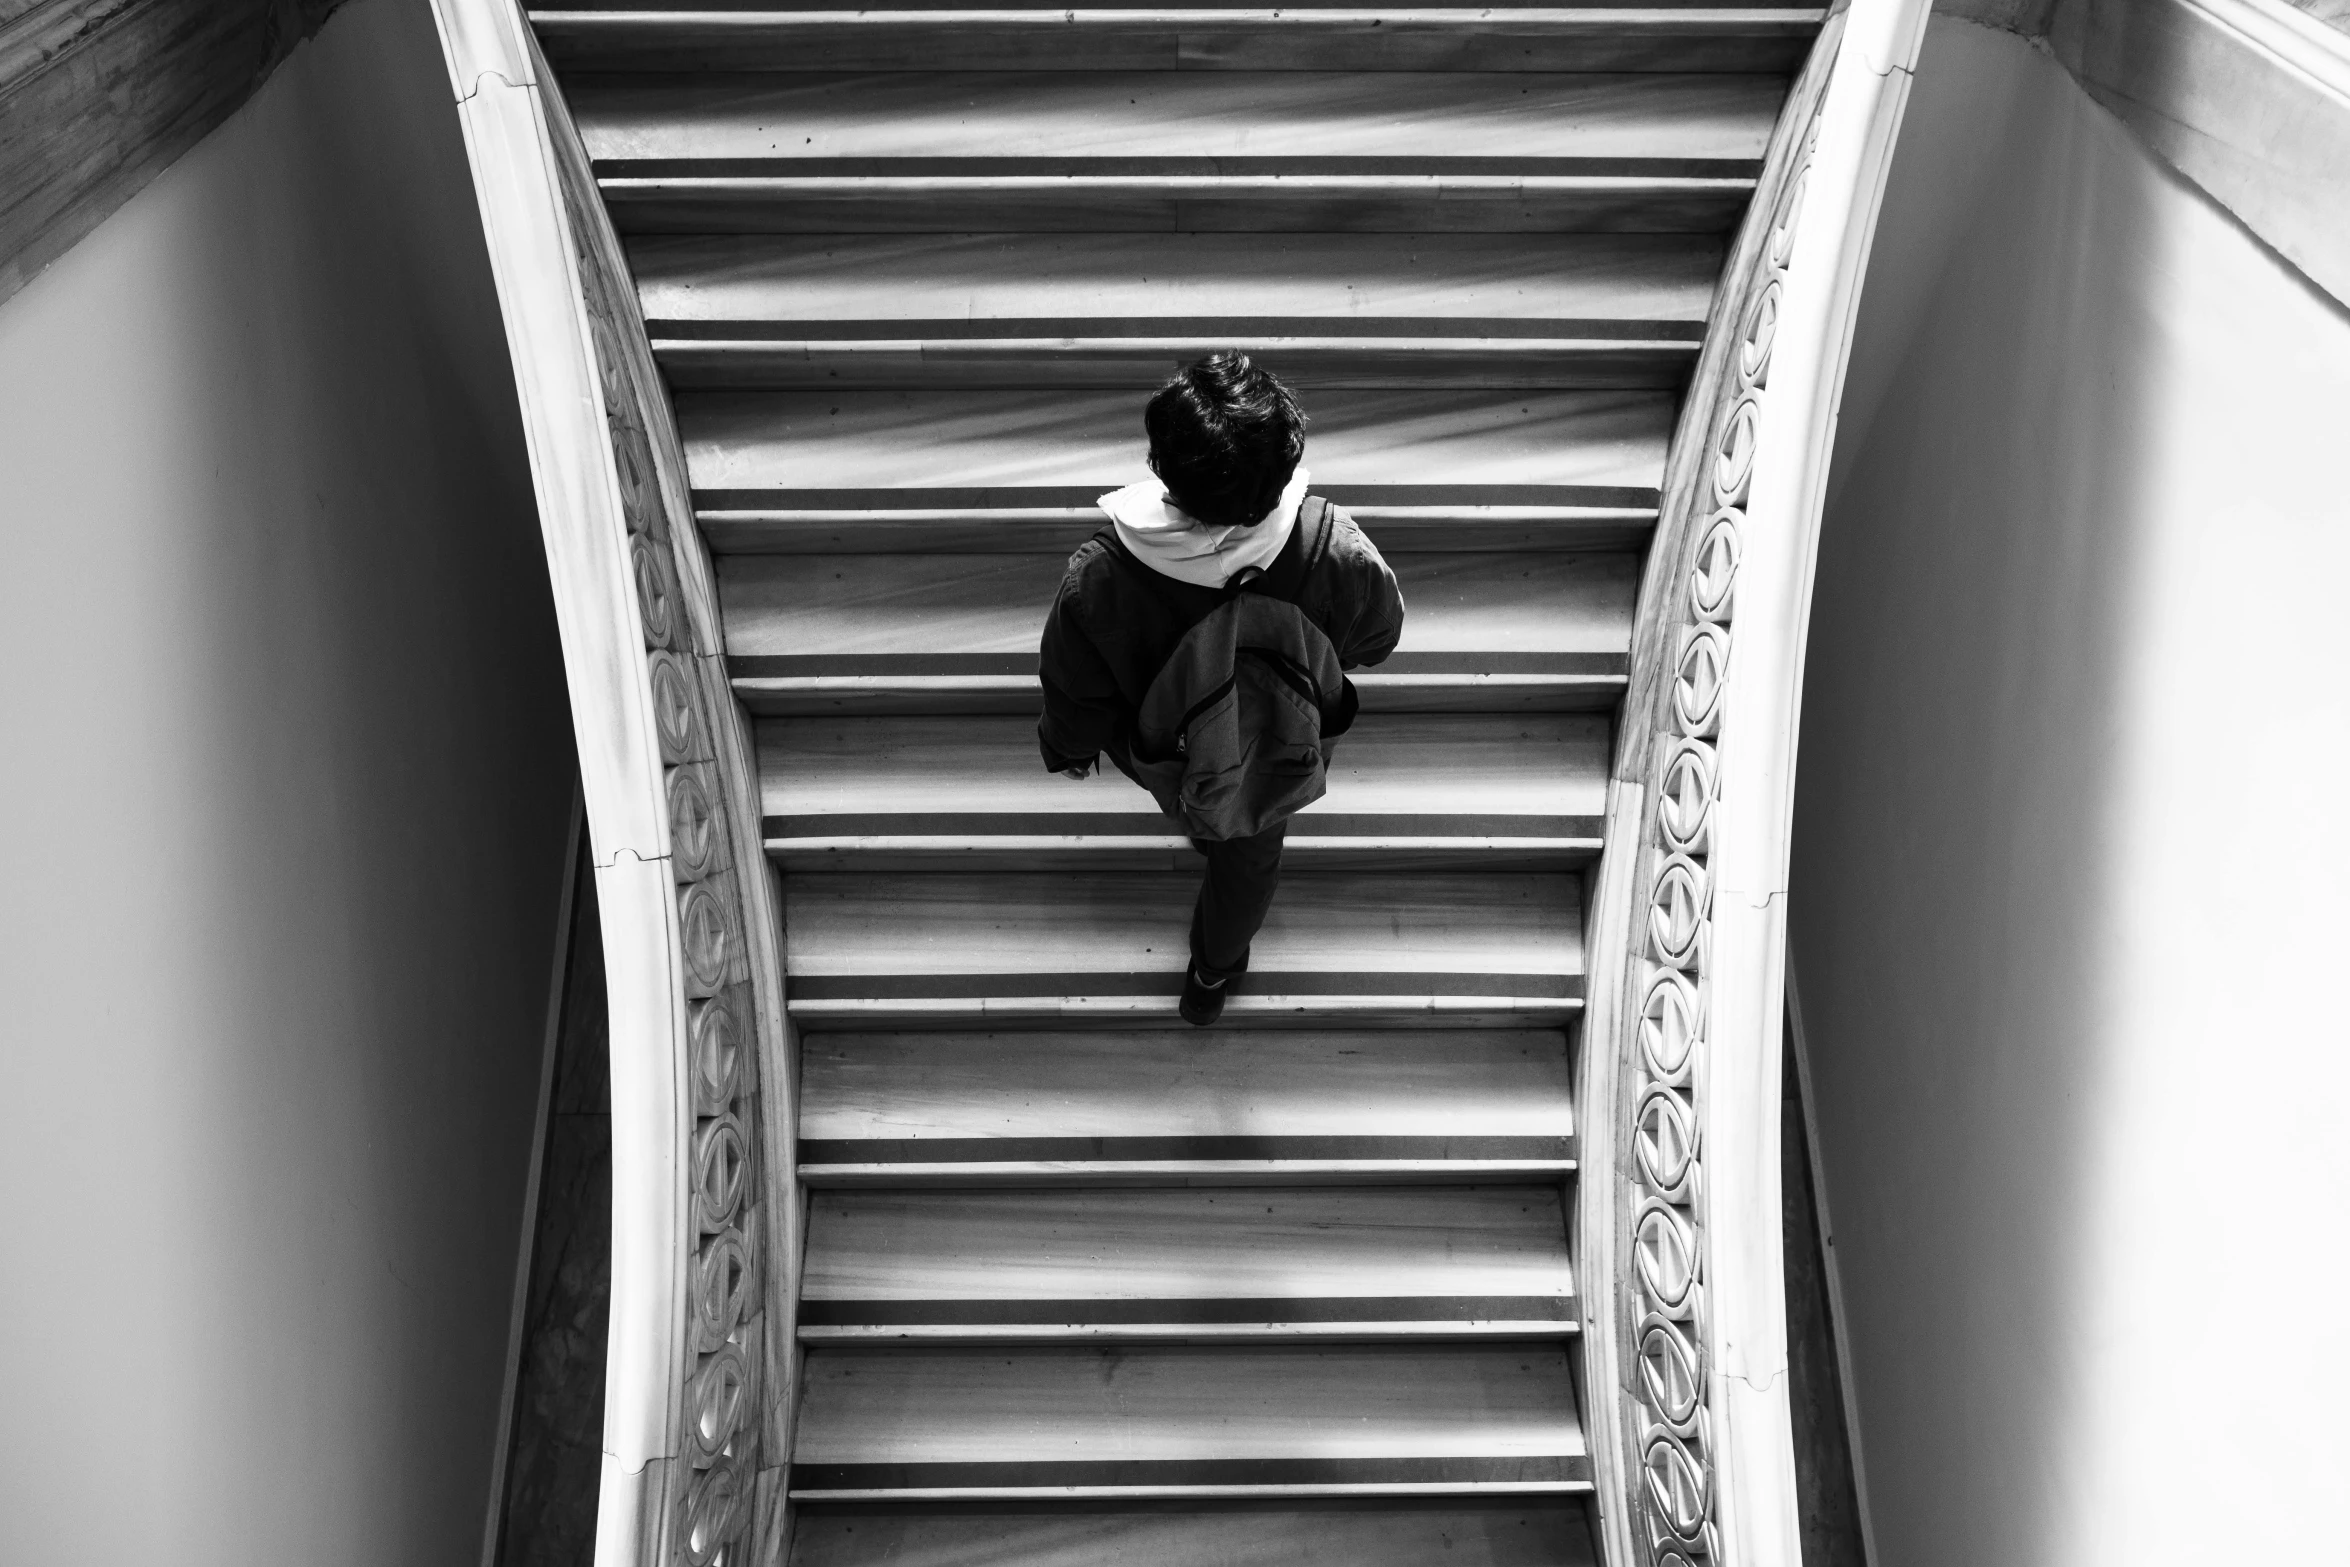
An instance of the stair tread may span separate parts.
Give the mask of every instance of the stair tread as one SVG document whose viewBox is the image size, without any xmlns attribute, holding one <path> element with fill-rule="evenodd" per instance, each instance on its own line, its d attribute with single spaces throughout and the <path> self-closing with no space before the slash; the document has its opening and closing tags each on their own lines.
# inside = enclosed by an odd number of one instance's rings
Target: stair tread
<svg viewBox="0 0 2350 1567">
<path fill-rule="evenodd" d="M 1543 1346 L 1325 1348 L 1160 1346 L 1128 1348 L 819 1348 L 808 1352 L 793 1461 L 795 1494 L 1056 1488 L 1174 1487 L 1187 1489 L 1357 1483 L 1522 1483 L 1570 1485 L 1589 1479 L 1566 1354 Z"/>
<path fill-rule="evenodd" d="M 917 717 L 767 720 L 757 730 L 768 840 L 916 834 L 1059 833 L 1150 835 L 1181 843 L 1180 831 L 1145 793 L 1112 769 L 1077 784 L 1042 772 L 1032 723 L 1020 717 Z M 1602 718 L 1562 715 L 1395 714 L 1363 725 L 1337 746 L 1330 771 L 1330 792 L 1292 822 L 1290 844 L 1328 834 L 1478 833 L 1490 836 L 1578 835 L 1592 833 L 1604 808 L 1610 725 Z"/>
<path fill-rule="evenodd" d="M 1596 1567 L 1580 1499 L 1450 1498 L 1420 1502 L 1359 1497 L 1342 1501 L 1099 1507 L 1040 1504 L 933 1505 L 915 1509 L 816 1507 L 801 1511 L 793 1534 L 790 1567 L 1432 1567 Z"/>
<path fill-rule="evenodd" d="M 1553 1178 L 1574 1168 L 1575 1134 L 1564 1033 L 1554 1029 L 1339 1031 L 1322 1028 L 1265 1032 L 1195 1031 L 810 1034 L 804 1044 L 799 1156 L 802 1178 L 819 1185 L 1218 1184 Z"/>
<path fill-rule="evenodd" d="M 1565 1037 L 1556 1029 L 1413 1029 L 1136 1032 L 1001 1031 L 997 1034 L 810 1034 L 801 1052 L 800 1173 L 816 1184 L 1222 1184 L 1328 1182 L 1332 1179 L 1555 1179 L 1574 1166 L 1574 1123 Z"/>
<path fill-rule="evenodd" d="M 848 172 L 865 160 L 947 160 L 970 178 L 989 174 L 988 160 L 1129 159 L 1163 167 L 1180 160 L 1251 158 L 1295 167 L 1315 158 L 1444 164 L 1484 158 L 1530 169 L 1553 159 L 1687 162 L 1683 174 L 1752 175 L 1786 89 L 1776 76 L 1294 71 L 1265 74 L 1164 71 L 1083 73 L 986 71 L 580 80 L 566 91 L 599 177 L 650 176 L 644 160 L 710 171 Z"/>
<path fill-rule="evenodd" d="M 765 810 L 769 819 L 898 814 L 1159 816 L 1149 796 L 1115 773 L 1073 784 L 1043 775 L 1031 723 L 1014 717 L 915 717 L 764 721 L 757 731 Z M 1338 744 L 1331 768 L 1329 795 L 1301 812 L 1300 821 L 1336 814 L 1403 814 L 1434 817 L 1517 815 L 1579 818 L 1604 808 L 1610 727 L 1606 719 L 1568 715 L 1483 716 L 1399 714 L 1349 734 Z"/>
<path fill-rule="evenodd" d="M 1522 0 L 1428 0 L 1411 8 L 1478 17 L 1489 11 L 1511 12 L 1533 10 L 1641 18 L 1655 24 L 1770 15 L 1803 8 L 1786 0 Z M 608 17 L 663 17 L 673 28 L 713 16 L 784 16 L 840 10 L 840 0 L 553 0 L 528 8 L 534 25 L 549 25 L 565 18 Z M 893 0 L 890 5 L 872 9 L 891 12 L 984 10 L 1066 16 L 1068 7 L 1045 0 L 993 0 L 981 7 L 969 0 Z M 1082 9 L 1089 13 L 1120 12 L 1199 14 L 1201 7 L 1172 7 L 1163 0 L 1094 0 Z M 1300 0 L 1282 10 L 1351 11 L 1363 9 L 1362 0 Z M 1252 14 L 1244 7 L 1225 7 L 1230 14 Z"/>
<path fill-rule="evenodd" d="M 621 10 L 595 3 L 540 8 L 530 13 L 542 42 L 557 65 L 589 71 L 915 72 L 950 58 L 959 71 L 1360 71 L 1390 73 L 1414 70 L 1708 72 L 1791 71 L 1824 18 L 1819 6 L 1683 5 L 1599 6 L 1576 0 L 1554 3 L 1355 5 L 1323 0 L 1301 7 L 1193 8 L 1127 0 L 1071 11 L 1021 1 L 975 6 L 964 0 L 911 0 L 879 9 L 847 10 L 821 0 L 683 7 L 671 2 Z"/>
<path fill-rule="evenodd" d="M 1095 983 L 1114 975 L 1178 973 L 1197 878 L 1174 873 L 1011 875 L 801 874 L 785 880 L 788 973 L 802 995 L 835 987 L 810 983 L 851 977 L 1051 975 Z M 1435 872 L 1398 876 L 1317 871 L 1288 877 L 1254 945 L 1249 987 L 1260 991 L 1280 977 L 1319 973 L 1395 978 L 1427 974 L 1580 979 L 1580 907 L 1575 877 L 1534 873 L 1501 877 Z"/>
<path fill-rule="evenodd" d="M 1018 507 L 935 505 L 876 508 L 779 505 L 723 509 L 705 504 L 699 515 L 704 536 L 717 555 L 833 556 L 877 553 L 1042 554 L 1063 558 L 1106 521 L 1088 496 L 1081 504 Z M 1346 506 L 1392 562 L 1415 553 L 1594 554 L 1636 550 L 1654 524 L 1655 504 L 1486 505 L 1472 499 L 1445 505 L 1392 505 L 1356 496 Z"/>
<path fill-rule="evenodd" d="M 811 1201 L 803 1291 L 819 1322 L 887 1320 L 886 1306 L 1016 1308 L 999 1320 L 1056 1320 L 1017 1308 L 1042 1307 L 1069 1321 L 1217 1321 L 1215 1316 L 1186 1317 L 1179 1306 L 1232 1304 L 1281 1322 L 1284 1305 L 1344 1308 L 1347 1302 L 1426 1301 L 1420 1310 L 1475 1310 L 1481 1302 L 1510 1302 L 1521 1311 L 1543 1302 L 1563 1316 L 1574 1294 L 1559 1192 L 1555 1185 L 1519 1188 L 1155 1189 L 1091 1191 L 825 1192 Z M 899 1320 L 978 1321 L 932 1310 Z"/>
<path fill-rule="evenodd" d="M 974 670 L 997 666 L 1032 677 L 1043 621 L 1067 561 L 1051 555 L 735 557 L 725 562 L 720 575 L 727 655 L 738 675 L 860 668 L 859 659 L 889 658 L 901 672 Z M 1509 655 L 1620 655 L 1628 644 L 1637 565 L 1631 556 L 1507 555 L 1401 555 L 1393 562 L 1409 611 L 1398 650 L 1379 666 L 1355 673 L 1360 681 L 1424 667 L 1453 655 L 1493 655 L 1483 661 L 1497 665 Z"/>
<path fill-rule="evenodd" d="M 1172 1018 L 1181 984 L 1196 873 L 1095 869 L 1057 874 L 800 873 L 786 877 L 787 1006 L 803 1024 L 872 1027 L 985 1018 L 1151 1023 Z M 1301 870 L 1289 875 L 1253 945 L 1251 971 L 1228 990 L 1226 1023 L 1287 1023 L 1344 1017 L 1365 1021 L 1444 1021 L 1464 1026 L 1503 1019 L 1562 1021 L 1582 1005 L 1581 911 L 1576 877 L 1530 869 L 1507 875 L 1388 871 L 1383 874 Z"/>
<path fill-rule="evenodd" d="M 1030 1157 L 1046 1143 L 1131 1146 L 1256 1144 L 1254 1152 L 1411 1144 L 1416 1152 L 1479 1148 L 1504 1140 L 1559 1156 L 1575 1136 L 1568 1054 L 1561 1031 L 1534 1029 L 1357 1031 L 1326 1028 L 1275 1032 L 1199 1031 L 810 1034 L 802 1041 L 801 1157 L 917 1159 L 931 1142 L 962 1158 L 991 1153 L 965 1144 L 997 1143 L 1004 1157 Z"/>
<path fill-rule="evenodd" d="M 677 399 L 692 481 L 704 509 L 783 504 L 886 507 L 956 499 L 969 506 L 1052 503 L 1090 508 L 1100 494 L 1147 476 L 1138 400 L 1131 393 L 1064 391 L 691 392 Z M 1636 391 L 1547 392 L 1331 390 L 1312 399 L 1308 458 L 1317 490 L 1345 503 L 1366 490 L 1440 502 L 1563 499 L 1551 493 L 1597 491 L 1624 504 L 1654 504 L 1672 419 L 1671 395 Z"/>
<path fill-rule="evenodd" d="M 631 259 L 655 339 L 762 330 L 781 336 L 870 328 L 870 333 L 1142 335 L 1249 325 L 1259 331 L 1426 333 L 1609 327 L 1693 337 L 1705 318 L 1720 260 L 1719 242 L 1700 236 L 1237 235 L 1198 233 L 1160 236 L 1100 234 L 759 236 L 646 236 L 631 244 Z"/>
</svg>

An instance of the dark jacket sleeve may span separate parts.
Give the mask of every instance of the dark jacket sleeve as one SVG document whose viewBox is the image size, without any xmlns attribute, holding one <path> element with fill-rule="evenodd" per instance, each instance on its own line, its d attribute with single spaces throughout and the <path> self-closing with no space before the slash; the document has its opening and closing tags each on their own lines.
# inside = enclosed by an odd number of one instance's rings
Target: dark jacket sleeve
<svg viewBox="0 0 2350 1567">
<path fill-rule="evenodd" d="M 1082 614 L 1082 578 L 1092 552 L 1082 550 L 1070 563 L 1045 622 L 1040 649 L 1039 671 L 1044 705 L 1038 728 L 1040 751 L 1045 768 L 1052 771 L 1087 766 L 1114 740 L 1124 716 L 1125 700 L 1105 659 L 1086 630 Z"/>
<path fill-rule="evenodd" d="M 1349 548 L 1334 562 L 1343 572 L 1334 597 L 1335 621 L 1330 634 L 1342 668 L 1351 669 L 1379 664 L 1396 648 L 1405 620 L 1405 607 L 1397 579 L 1369 539 L 1350 526 Z"/>
</svg>

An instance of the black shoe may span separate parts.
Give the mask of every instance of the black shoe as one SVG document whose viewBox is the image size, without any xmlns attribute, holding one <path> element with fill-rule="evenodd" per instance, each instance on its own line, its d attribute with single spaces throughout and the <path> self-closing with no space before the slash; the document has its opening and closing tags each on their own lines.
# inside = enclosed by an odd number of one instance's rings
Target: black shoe
<svg viewBox="0 0 2350 1567">
<path fill-rule="evenodd" d="M 1194 1026 L 1204 1027 L 1214 1024 L 1219 1018 L 1224 1007 L 1229 979 L 1212 985 L 1203 980 L 1195 964 L 1187 967 L 1185 982 L 1179 1005 L 1179 1012 L 1184 1021 Z"/>
</svg>

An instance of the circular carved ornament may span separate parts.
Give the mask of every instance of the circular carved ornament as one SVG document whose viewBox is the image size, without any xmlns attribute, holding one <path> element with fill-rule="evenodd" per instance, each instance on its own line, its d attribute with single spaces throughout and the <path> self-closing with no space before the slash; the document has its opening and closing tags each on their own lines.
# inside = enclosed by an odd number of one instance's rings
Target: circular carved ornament
<svg viewBox="0 0 2350 1567">
<path fill-rule="evenodd" d="M 1650 941 L 1656 960 L 1673 968 L 1686 969 L 1698 963 L 1710 909 L 1710 886 L 1705 868 L 1686 856 L 1673 854 L 1660 870 L 1652 893 L 1648 919 Z"/>
<path fill-rule="evenodd" d="M 1703 739 L 1717 732 L 1731 643 L 1726 628 L 1713 624 L 1700 624 L 1686 629 L 1671 694 L 1676 718 L 1682 734 Z"/>
<path fill-rule="evenodd" d="M 1704 1026 L 1703 991 L 1689 976 L 1670 968 L 1655 972 L 1643 997 L 1638 1026 L 1644 1064 L 1652 1077 L 1676 1087 L 1688 1087 L 1693 1075 L 1694 1057 Z"/>
<path fill-rule="evenodd" d="M 695 995 L 711 995 L 728 981 L 737 943 L 732 904 L 719 881 L 702 881 L 689 884 L 680 893 L 679 914 L 681 951 L 688 988 Z"/>
<path fill-rule="evenodd" d="M 1715 436 L 1713 466 L 1713 491 L 1717 508 L 1740 507 L 1746 503 L 1759 436 L 1759 402 L 1751 395 L 1742 398 L 1722 421 Z"/>
<path fill-rule="evenodd" d="M 1703 1371 L 1699 1353 L 1677 1324 L 1653 1314 L 1643 1320 L 1636 1354 L 1640 1388 L 1648 1408 L 1676 1434 L 1686 1438 L 1694 1435 L 1703 1410 Z"/>
<path fill-rule="evenodd" d="M 673 766 L 699 759 L 703 749 L 702 727 L 692 672 L 684 655 L 669 650 L 656 650 L 648 655 L 648 671 L 656 736 L 664 763 Z"/>
<path fill-rule="evenodd" d="M 1771 230 L 1768 253 L 1769 265 L 1776 270 L 1783 270 L 1789 265 L 1808 186 L 1808 165 L 1796 177 L 1782 198 Z"/>
<path fill-rule="evenodd" d="M 671 769 L 666 783 L 671 832 L 672 870 L 679 880 L 700 880 L 725 867 L 727 860 L 727 838 L 716 802 L 711 798 L 711 782 L 704 768 L 689 766 Z"/>
<path fill-rule="evenodd" d="M 1685 1546 L 1700 1546 L 1710 1511 L 1710 1466 L 1690 1451 L 1684 1440 L 1669 1431 L 1658 1430 L 1649 1436 L 1642 1459 L 1648 1499 L 1657 1519 L 1667 1533 Z"/>
<path fill-rule="evenodd" d="M 697 1227 L 705 1234 L 721 1232 L 735 1223 L 749 1197 L 752 1180 L 749 1141 L 739 1118 L 732 1113 L 703 1122 L 695 1134 L 692 1153 L 692 1199 Z"/>
<path fill-rule="evenodd" d="M 1693 1182 L 1698 1172 L 1697 1160 L 1699 1129 L 1689 1106 L 1676 1089 L 1659 1084 L 1650 1088 L 1636 1110 L 1633 1127 L 1633 1147 L 1641 1176 L 1659 1196 L 1673 1203 L 1690 1202 Z"/>
<path fill-rule="evenodd" d="M 649 438 L 632 414 L 625 416 L 617 411 L 607 414 L 607 423 L 626 524 L 631 532 L 661 537 L 665 532 L 662 501 Z"/>
<path fill-rule="evenodd" d="M 1695 1228 L 1685 1216 L 1664 1201 L 1652 1198 L 1644 1204 L 1633 1230 L 1634 1269 L 1642 1287 L 1662 1315 L 1678 1320 L 1688 1320 L 1694 1309 L 1699 1257 Z"/>
<path fill-rule="evenodd" d="M 1712 747 L 1701 740 L 1685 739 L 1678 741 L 1663 761 L 1658 786 L 1658 826 L 1667 847 L 1675 854 L 1702 855 L 1709 851 L 1711 814 L 1717 791 L 1716 759 Z"/>
<path fill-rule="evenodd" d="M 684 1399 L 685 1428 L 694 1468 L 709 1468 L 723 1456 L 726 1445 L 750 1422 L 756 1386 L 752 1362 L 739 1345 L 727 1341 L 703 1358 L 688 1381 Z"/>
<path fill-rule="evenodd" d="M 1782 290 L 1780 282 L 1774 278 L 1749 306 L 1737 351 L 1737 371 L 1741 384 L 1757 390 L 1765 385 L 1777 328 Z"/>
<path fill-rule="evenodd" d="M 676 645 L 681 604 L 676 589 L 666 546 L 641 534 L 631 534 L 629 541 L 631 568 L 638 599 L 644 639 L 649 648 L 669 648 Z"/>
<path fill-rule="evenodd" d="M 1725 623 L 1731 616 L 1736 577 L 1742 554 L 1743 513 L 1732 507 L 1714 513 L 1700 539 L 1692 561 L 1690 577 L 1690 603 L 1696 620 Z"/>
<path fill-rule="evenodd" d="M 689 1281 L 689 1299 L 697 1351 L 708 1352 L 730 1337 L 746 1318 L 754 1312 L 758 1284 L 753 1238 L 756 1232 L 747 1226 L 725 1229 L 711 1238 L 695 1256 Z"/>
<path fill-rule="evenodd" d="M 736 1458 L 723 1456 L 695 1477 L 685 1497 L 680 1533 L 681 1554 L 690 1567 L 725 1567 L 727 1547 L 745 1535 L 753 1519 L 753 1489 L 748 1480 L 749 1466 Z"/>
<path fill-rule="evenodd" d="M 693 1073 L 695 1113 L 703 1117 L 724 1114 L 742 1089 L 747 1033 L 732 994 L 720 991 L 694 1009 L 689 1019 L 689 1042 Z"/>
</svg>

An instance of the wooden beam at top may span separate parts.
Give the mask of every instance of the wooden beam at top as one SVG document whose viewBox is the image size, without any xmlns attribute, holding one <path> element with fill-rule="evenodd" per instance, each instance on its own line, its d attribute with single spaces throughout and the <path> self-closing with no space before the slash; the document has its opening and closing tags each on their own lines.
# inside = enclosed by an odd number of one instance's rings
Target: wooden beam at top
<svg viewBox="0 0 2350 1567">
<path fill-rule="evenodd" d="M 301 40 L 312 34 L 343 0 L 0 0 L 0 300 L 5 300 L 239 107 Z"/>
</svg>

